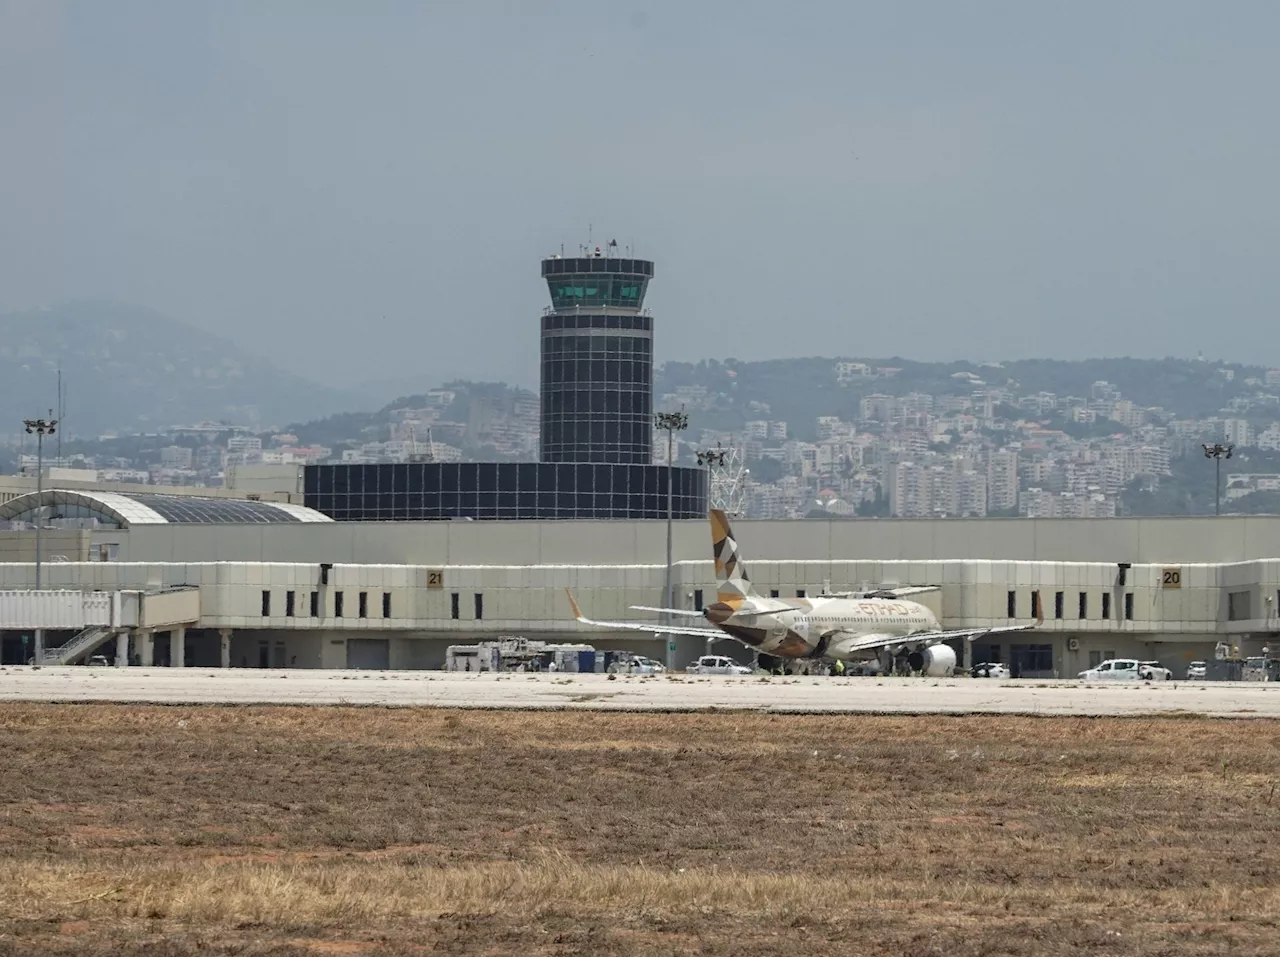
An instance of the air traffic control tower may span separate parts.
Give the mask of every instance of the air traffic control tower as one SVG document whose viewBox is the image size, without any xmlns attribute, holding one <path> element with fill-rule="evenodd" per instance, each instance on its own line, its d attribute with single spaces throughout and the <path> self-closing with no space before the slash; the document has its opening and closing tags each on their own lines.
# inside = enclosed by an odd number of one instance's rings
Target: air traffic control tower
<svg viewBox="0 0 1280 957">
<path fill-rule="evenodd" d="M 615 254 L 616 244 L 605 248 L 581 248 L 577 257 L 553 256 L 542 260 L 541 271 L 550 291 L 551 305 L 541 316 L 541 398 L 540 461 L 348 463 L 307 466 L 304 477 L 305 504 L 339 521 L 413 521 L 447 519 L 547 520 L 621 520 L 706 519 L 710 480 L 706 468 L 652 463 L 653 405 L 653 319 L 644 309 L 645 291 L 654 274 L 654 262 Z"/>
<path fill-rule="evenodd" d="M 647 464 L 651 463 L 653 354 L 653 318 L 644 308 L 645 292 L 655 270 L 653 261 L 614 255 L 615 242 L 604 249 L 584 247 L 576 257 L 555 256 L 543 260 L 540 267 L 552 300 L 541 319 L 541 412 L 540 459 L 546 463 Z"/>
</svg>

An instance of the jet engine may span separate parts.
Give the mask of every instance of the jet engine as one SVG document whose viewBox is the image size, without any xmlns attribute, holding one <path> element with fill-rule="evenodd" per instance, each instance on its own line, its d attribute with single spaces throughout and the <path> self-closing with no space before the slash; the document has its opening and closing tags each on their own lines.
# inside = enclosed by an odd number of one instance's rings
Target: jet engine
<svg viewBox="0 0 1280 957">
<path fill-rule="evenodd" d="M 946 644 L 936 644 L 911 652 L 908 656 L 908 661 L 913 672 L 919 672 L 926 676 L 933 677 L 949 677 L 954 674 L 957 658 L 955 651 Z"/>
</svg>

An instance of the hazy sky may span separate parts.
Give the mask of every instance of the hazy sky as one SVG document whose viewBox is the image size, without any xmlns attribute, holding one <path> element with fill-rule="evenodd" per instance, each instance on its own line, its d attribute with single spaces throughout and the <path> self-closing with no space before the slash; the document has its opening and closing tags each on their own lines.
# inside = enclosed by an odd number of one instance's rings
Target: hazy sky
<svg viewBox="0 0 1280 957">
<path fill-rule="evenodd" d="M 0 0 L 0 310 L 78 298 L 108 298 L 144 304 L 264 351 L 292 370 L 335 383 L 412 374 L 536 381 L 537 318 L 547 299 L 537 260 L 561 245 L 615 237 L 658 263 L 648 302 L 657 317 L 659 359 L 899 354 L 920 358 L 1195 354 L 1280 363 L 1280 229 L 1279 4 L 1272 2 L 793 2 L 492 2 L 477 0 L 360 3 Z"/>
</svg>

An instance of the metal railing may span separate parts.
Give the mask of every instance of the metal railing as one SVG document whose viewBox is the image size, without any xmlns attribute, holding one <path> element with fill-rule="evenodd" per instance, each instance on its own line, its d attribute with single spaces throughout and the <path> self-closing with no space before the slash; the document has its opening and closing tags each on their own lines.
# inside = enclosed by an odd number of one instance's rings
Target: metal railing
<svg viewBox="0 0 1280 957">
<path fill-rule="evenodd" d="M 115 635 L 115 629 L 99 626 L 90 626 L 81 631 L 62 646 L 44 650 L 42 663 L 46 665 L 66 665 L 91 653 Z"/>
</svg>

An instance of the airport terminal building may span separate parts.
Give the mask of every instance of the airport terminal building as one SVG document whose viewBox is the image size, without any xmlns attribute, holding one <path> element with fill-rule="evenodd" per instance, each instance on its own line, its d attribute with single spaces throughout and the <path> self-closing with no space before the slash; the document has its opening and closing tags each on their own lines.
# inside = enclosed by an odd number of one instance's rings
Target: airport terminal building
<svg viewBox="0 0 1280 957">
<path fill-rule="evenodd" d="M 682 666 L 707 650 L 700 638 L 677 639 L 674 645 L 643 633 L 594 631 L 572 620 L 564 590 L 571 587 L 591 618 L 656 621 L 630 605 L 661 605 L 665 568 L 665 523 L 641 520 L 340 521 L 297 504 L 54 489 L 15 497 L 0 507 L 0 591 L 10 592 L 34 587 L 34 517 L 43 515 L 43 587 L 87 592 L 131 589 L 145 595 L 180 590 L 198 593 L 198 610 L 179 628 L 160 632 L 141 621 L 128 629 L 128 660 L 140 663 L 236 667 L 439 668 L 449 643 L 510 635 L 565 639 L 634 650 Z M 1280 563 L 1273 543 L 1280 540 L 1280 516 L 1201 518 L 738 521 L 734 531 L 758 591 L 788 597 L 901 585 L 935 586 L 921 597 L 948 630 L 1029 622 L 1036 592 L 1044 617 L 1042 628 L 960 648 L 961 662 L 998 659 L 1026 676 L 1073 675 L 1103 657 L 1124 656 L 1160 660 L 1182 675 L 1189 660 L 1210 656 L 1215 642 L 1226 639 L 1253 653 L 1280 631 Z M 674 523 L 675 604 L 694 610 L 713 600 L 716 586 L 707 521 L 702 519 Z M 5 663 L 22 661 L 21 627 L 0 620 Z M 726 637 L 712 650 L 750 660 L 749 650 Z M 49 636 L 50 647 L 73 636 L 68 632 Z"/>
<path fill-rule="evenodd" d="M 679 668 L 708 650 L 749 659 L 749 650 L 726 637 L 708 648 L 701 638 L 664 639 L 641 632 L 593 632 L 572 619 L 565 589 L 573 590 L 589 618 L 645 621 L 632 605 L 663 605 L 668 515 L 673 522 L 674 604 L 696 611 L 715 599 L 706 469 L 652 462 L 654 317 L 643 306 L 655 263 L 612 253 L 612 246 L 541 260 L 550 303 L 538 319 L 541 372 L 541 445 L 539 462 L 312 465 L 285 488 L 246 490 L 158 490 L 50 478 L 38 493 L 27 478 L 0 481 L 0 661 L 25 662 L 37 627 L 65 656 L 112 641 L 116 661 L 177 666 L 439 668 L 452 642 L 507 636 L 568 639 L 641 652 Z M 1001 661 L 1021 675 L 1072 675 L 1105 657 L 1159 659 L 1181 676 L 1188 660 L 1207 657 L 1222 638 L 1254 651 L 1280 630 L 1280 517 L 1217 518 L 740 521 L 734 532 L 759 592 L 791 598 L 904 585 L 931 586 L 921 597 L 948 630 L 1029 622 L 1037 595 L 1045 619 L 1039 629 L 956 647 L 959 662 Z"/>
</svg>

